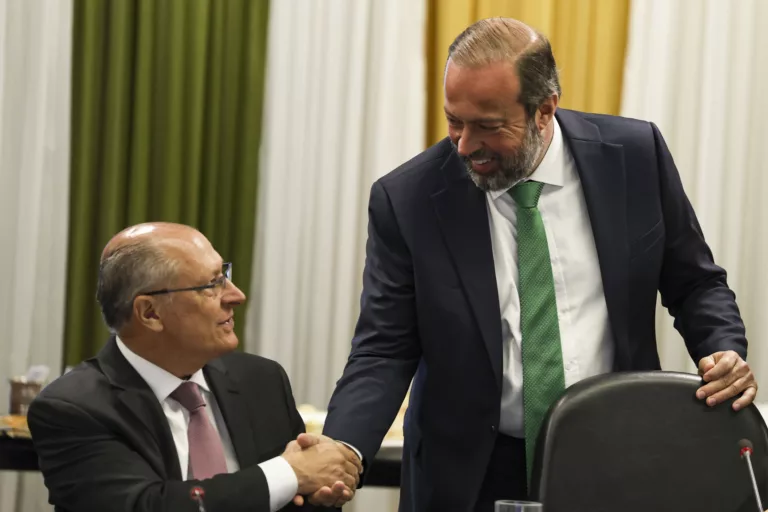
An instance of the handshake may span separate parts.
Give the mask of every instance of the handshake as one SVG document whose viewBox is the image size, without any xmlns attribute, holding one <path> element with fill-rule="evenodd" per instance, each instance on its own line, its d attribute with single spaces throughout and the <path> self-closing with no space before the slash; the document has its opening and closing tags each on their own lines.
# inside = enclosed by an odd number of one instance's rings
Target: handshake
<svg viewBox="0 0 768 512">
<path fill-rule="evenodd" d="M 312 505 L 328 507 L 340 507 L 353 498 L 362 470 L 361 460 L 355 452 L 344 444 L 322 435 L 300 434 L 298 438 L 288 444 L 282 456 L 290 465 L 295 472 L 298 482 L 298 491 L 292 502 L 298 506 L 302 506 L 306 498 Z"/>
</svg>

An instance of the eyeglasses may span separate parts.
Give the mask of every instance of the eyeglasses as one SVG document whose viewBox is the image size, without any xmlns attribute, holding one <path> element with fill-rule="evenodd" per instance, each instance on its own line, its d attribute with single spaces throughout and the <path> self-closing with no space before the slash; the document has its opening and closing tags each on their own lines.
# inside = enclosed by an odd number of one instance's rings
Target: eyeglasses
<svg viewBox="0 0 768 512">
<path fill-rule="evenodd" d="M 222 275 L 210 282 L 209 284 L 191 287 L 172 289 L 162 289 L 139 294 L 140 295 L 147 295 L 149 296 L 165 294 L 187 291 L 199 291 L 207 289 L 216 289 L 220 291 L 226 287 L 228 281 L 231 281 L 232 275 L 232 263 L 228 262 L 222 263 Z"/>
</svg>

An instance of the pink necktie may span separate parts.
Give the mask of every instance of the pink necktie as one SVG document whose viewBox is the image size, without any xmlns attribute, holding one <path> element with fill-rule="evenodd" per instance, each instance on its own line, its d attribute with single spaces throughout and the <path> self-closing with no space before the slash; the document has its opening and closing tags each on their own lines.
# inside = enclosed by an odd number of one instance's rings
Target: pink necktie
<svg viewBox="0 0 768 512">
<path fill-rule="evenodd" d="M 187 479 L 196 479 L 200 480 L 210 478 L 218 474 L 227 473 L 226 461 L 221 438 L 210 421 L 205 410 L 206 404 L 196 382 L 183 382 L 170 396 L 189 411 L 190 419 L 188 428 L 189 462 Z"/>
</svg>

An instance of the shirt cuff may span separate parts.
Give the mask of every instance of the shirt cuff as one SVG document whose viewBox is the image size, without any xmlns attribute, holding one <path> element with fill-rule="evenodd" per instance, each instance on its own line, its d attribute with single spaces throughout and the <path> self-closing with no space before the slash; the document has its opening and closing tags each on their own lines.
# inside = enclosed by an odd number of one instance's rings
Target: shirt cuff
<svg viewBox="0 0 768 512">
<path fill-rule="evenodd" d="M 363 458 L 361 452 L 355 447 L 350 444 L 343 441 L 337 441 L 343 444 L 353 451 L 358 457 L 361 463 L 363 462 Z"/>
<path fill-rule="evenodd" d="M 290 502 L 295 497 L 298 490 L 298 481 L 295 473 L 293 469 L 290 465 L 281 455 L 259 464 L 266 478 L 269 490 L 270 504 L 270 508 L 271 512 L 276 512 Z"/>
</svg>

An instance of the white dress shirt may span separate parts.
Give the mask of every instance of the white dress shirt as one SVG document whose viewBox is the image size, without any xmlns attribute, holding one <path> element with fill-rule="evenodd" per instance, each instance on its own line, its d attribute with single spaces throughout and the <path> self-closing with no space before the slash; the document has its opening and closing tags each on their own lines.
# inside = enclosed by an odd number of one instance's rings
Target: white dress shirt
<svg viewBox="0 0 768 512">
<path fill-rule="evenodd" d="M 169 395 L 185 381 L 132 352 L 118 337 L 116 341 L 118 348 L 126 359 L 145 381 L 154 393 L 161 405 L 167 419 L 177 451 L 183 480 L 187 480 L 188 473 L 189 453 L 188 436 L 189 412 Z M 259 464 L 266 478 L 269 490 L 271 511 L 275 512 L 290 502 L 297 493 L 298 483 L 295 473 L 289 463 L 283 457 L 279 456 Z M 239 465 L 225 421 L 214 396 L 206 381 L 202 370 L 199 370 L 188 379 L 200 387 L 203 398 L 206 404 L 206 412 L 210 421 L 220 436 L 223 445 L 228 473 L 239 471 Z"/>
<path fill-rule="evenodd" d="M 554 120 L 554 134 L 546 155 L 529 179 L 544 183 L 538 206 L 545 227 L 553 274 L 563 359 L 566 388 L 581 379 L 612 371 L 614 348 L 594 238 L 579 177 L 572 156 L 565 145 L 558 122 Z M 503 357 L 502 399 L 499 431 L 507 435 L 524 438 L 520 310 L 517 254 L 516 205 L 508 190 L 487 192 L 488 213 L 502 325 Z"/>
</svg>

